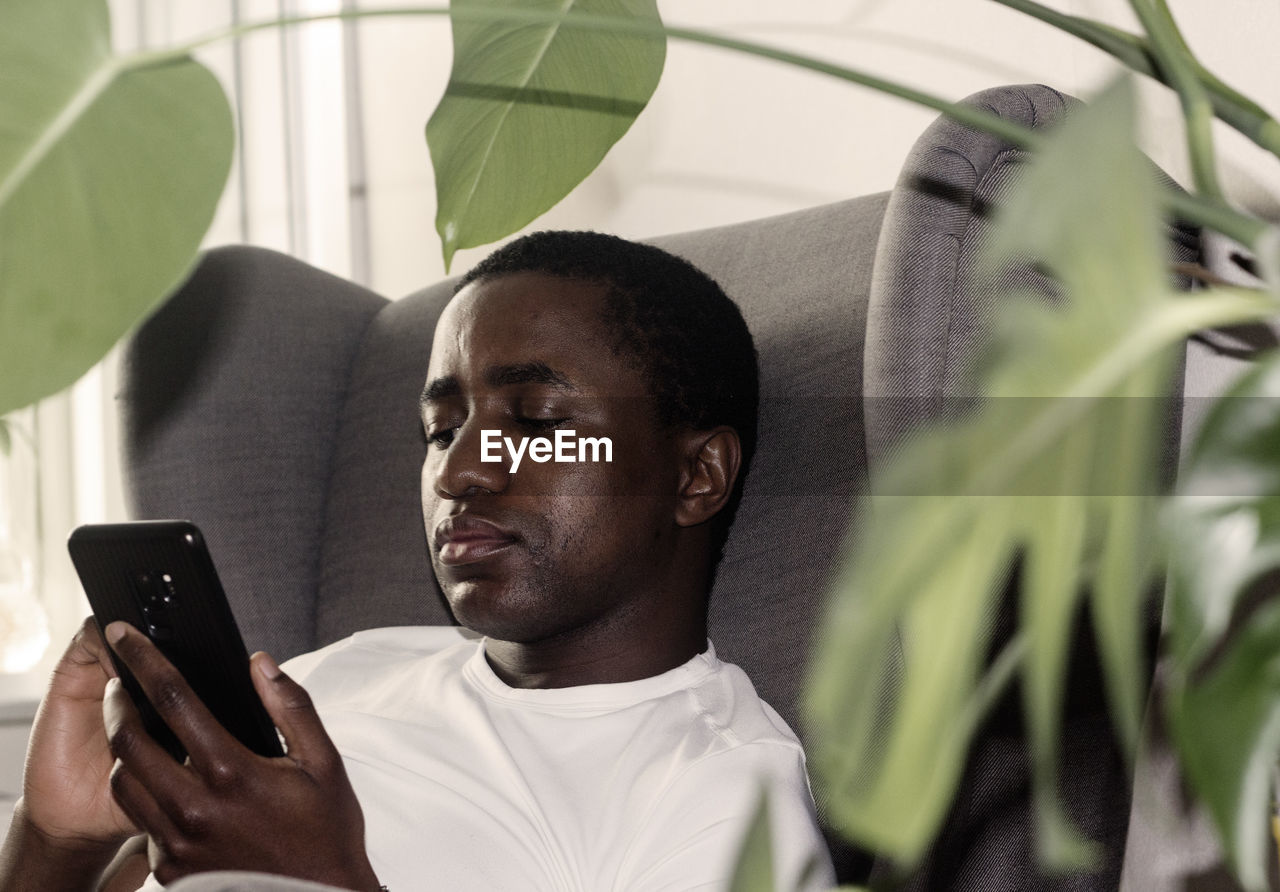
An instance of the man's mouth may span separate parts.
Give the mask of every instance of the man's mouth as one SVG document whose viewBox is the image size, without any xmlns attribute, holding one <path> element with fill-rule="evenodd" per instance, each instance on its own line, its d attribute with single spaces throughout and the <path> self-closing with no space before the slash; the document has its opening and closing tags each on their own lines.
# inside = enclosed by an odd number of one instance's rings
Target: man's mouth
<svg viewBox="0 0 1280 892">
<path fill-rule="evenodd" d="M 434 542 L 440 563 L 446 566 L 458 566 L 481 561 L 515 544 L 518 540 L 516 535 L 490 521 L 465 515 L 453 515 L 442 520 L 434 530 Z"/>
</svg>

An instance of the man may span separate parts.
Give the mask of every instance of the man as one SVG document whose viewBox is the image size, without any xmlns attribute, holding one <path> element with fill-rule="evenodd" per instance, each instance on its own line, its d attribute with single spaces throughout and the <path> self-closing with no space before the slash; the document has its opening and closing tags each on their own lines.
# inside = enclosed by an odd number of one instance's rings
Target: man
<svg viewBox="0 0 1280 892">
<path fill-rule="evenodd" d="M 466 277 L 438 324 L 421 408 L 429 448 L 423 471 L 423 509 L 435 572 L 456 618 L 484 640 L 465 640 L 453 629 L 383 629 L 358 634 L 290 664 L 311 697 L 263 653 L 253 657 L 254 683 L 289 748 L 282 760 L 253 757 L 214 723 L 173 671 L 138 632 L 114 623 L 105 635 L 190 752 L 190 764 L 178 766 L 147 736 L 110 670 L 102 640 L 86 625 L 60 666 L 33 731 L 25 789 L 0 865 L 4 888 L 90 888 L 121 839 L 140 829 L 148 833 L 155 877 L 164 882 L 207 869 L 247 869 L 312 879 L 351 889 L 675 889 L 724 887 L 761 790 L 767 791 L 779 889 L 830 885 L 831 867 L 816 827 L 799 744 L 738 669 L 718 661 L 706 638 L 706 598 L 755 442 L 757 390 L 754 348 L 739 311 L 708 277 L 659 250 L 592 233 L 541 233 L 503 247 Z M 137 855 L 114 868 L 113 889 L 136 886 Z"/>
</svg>

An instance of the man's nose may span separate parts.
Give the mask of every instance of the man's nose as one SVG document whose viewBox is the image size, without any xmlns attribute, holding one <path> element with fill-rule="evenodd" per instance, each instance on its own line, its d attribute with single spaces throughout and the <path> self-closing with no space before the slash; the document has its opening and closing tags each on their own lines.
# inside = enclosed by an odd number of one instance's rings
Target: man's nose
<svg viewBox="0 0 1280 892">
<path fill-rule="evenodd" d="M 480 424 L 465 423 L 458 428 L 448 449 L 434 455 L 429 454 L 427 461 L 436 463 L 433 485 L 439 497 L 450 499 L 464 498 L 485 492 L 496 493 L 506 489 L 509 478 L 506 454 L 500 450 L 501 459 L 497 461 L 482 461 L 482 433 Z"/>
</svg>

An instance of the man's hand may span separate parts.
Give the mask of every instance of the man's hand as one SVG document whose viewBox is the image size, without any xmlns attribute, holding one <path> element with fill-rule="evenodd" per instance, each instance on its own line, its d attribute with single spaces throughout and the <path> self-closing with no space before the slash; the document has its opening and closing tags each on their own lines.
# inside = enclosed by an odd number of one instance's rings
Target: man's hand
<svg viewBox="0 0 1280 892">
<path fill-rule="evenodd" d="M 108 785 L 113 763 L 103 723 L 104 688 L 115 673 L 97 626 L 91 617 L 85 621 L 57 665 L 33 726 L 27 753 L 22 794 L 0 853 L 0 888 L 10 892 L 53 889 L 97 889 L 100 876 L 124 840 L 136 831 L 132 822 L 114 800 Z"/>
<path fill-rule="evenodd" d="M 109 748 L 118 760 L 109 780 L 117 801 L 127 814 L 151 836 L 151 866 L 158 880 L 166 884 L 191 873 L 217 869 L 254 870 L 319 881 L 351 889 L 379 889 L 364 848 L 363 816 L 338 754 L 304 690 L 280 671 L 272 659 L 262 652 L 252 657 L 252 679 L 266 709 L 286 740 L 287 756 L 265 759 L 244 747 L 212 717 L 181 676 L 141 633 L 124 623 L 112 623 L 105 631 L 116 653 L 134 673 L 151 703 L 189 752 L 188 762 L 180 765 L 145 732 L 135 708 L 117 681 L 109 686 L 103 707 Z"/>
<path fill-rule="evenodd" d="M 49 688 L 35 720 L 26 757 L 23 787 L 25 815 L 37 832 L 57 843 L 97 845 L 118 845 L 138 831 L 124 811 L 118 806 L 111 795 L 109 780 L 114 760 L 108 749 L 103 720 L 104 688 L 115 673 L 94 619 L 87 617 L 54 670 Z"/>
</svg>

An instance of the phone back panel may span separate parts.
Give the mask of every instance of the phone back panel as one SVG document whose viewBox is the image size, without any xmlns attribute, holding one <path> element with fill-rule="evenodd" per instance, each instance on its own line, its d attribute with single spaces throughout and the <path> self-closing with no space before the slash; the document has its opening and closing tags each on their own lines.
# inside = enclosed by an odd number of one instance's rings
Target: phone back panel
<svg viewBox="0 0 1280 892">
<path fill-rule="evenodd" d="M 198 528 L 186 521 L 149 521 L 79 527 L 70 537 L 69 550 L 100 628 L 120 619 L 143 631 L 176 667 L 217 720 L 250 749 L 264 756 L 283 755 L 275 729 L 252 684 L 246 650 L 213 564 Z M 148 702 L 135 678 L 113 652 L 111 657 L 122 682 L 138 708 L 147 731 L 181 762 L 186 750 Z"/>
</svg>

